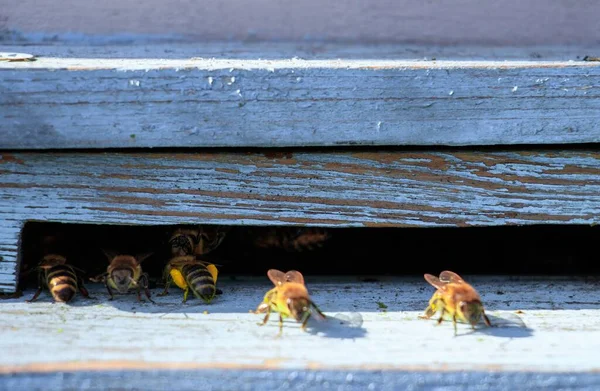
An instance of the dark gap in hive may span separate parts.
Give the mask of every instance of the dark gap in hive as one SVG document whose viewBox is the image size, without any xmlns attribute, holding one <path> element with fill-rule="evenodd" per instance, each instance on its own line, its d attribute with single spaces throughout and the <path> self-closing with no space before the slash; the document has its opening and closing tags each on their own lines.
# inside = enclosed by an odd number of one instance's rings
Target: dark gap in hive
<svg viewBox="0 0 600 391">
<path fill-rule="evenodd" d="M 282 231 L 293 234 L 297 228 L 285 227 L 273 231 L 274 227 L 230 227 L 226 237 L 219 248 L 207 255 L 205 259 L 220 265 L 220 278 L 237 275 L 264 275 L 269 268 L 285 270 L 297 269 L 308 275 L 421 275 L 426 272 L 436 274 L 445 269 L 453 270 L 461 274 L 550 275 L 587 275 L 600 273 L 600 264 L 597 260 L 597 239 L 600 228 L 585 226 L 539 225 L 524 227 L 440 228 L 327 228 L 330 237 L 321 248 L 299 252 L 277 248 L 259 248 L 253 245 L 253 238 L 275 235 Z M 24 227 L 21 245 L 21 271 L 28 270 L 37 264 L 46 251 L 66 255 L 69 263 L 86 271 L 87 278 L 105 272 L 108 262 L 101 249 L 134 255 L 149 252 L 154 254 L 143 263 L 143 269 L 150 274 L 153 284 L 161 285 L 162 271 L 169 258 L 168 238 L 175 226 L 132 226 L 42 223 L 30 222 Z M 21 279 L 21 287 L 33 288 L 37 276 L 32 273 Z M 60 240 L 51 245 L 44 244 L 43 238 L 48 235 L 59 235 Z"/>
</svg>

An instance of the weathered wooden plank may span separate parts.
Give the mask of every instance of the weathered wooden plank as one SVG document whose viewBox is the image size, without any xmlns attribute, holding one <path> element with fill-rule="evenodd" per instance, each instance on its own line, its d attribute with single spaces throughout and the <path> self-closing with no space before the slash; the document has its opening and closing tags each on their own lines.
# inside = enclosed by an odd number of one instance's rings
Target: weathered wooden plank
<svg viewBox="0 0 600 391">
<path fill-rule="evenodd" d="M 0 218 L 0 292 L 11 292 L 16 289 L 19 251 L 20 237 L 21 230 L 24 222 L 14 216 L 11 217 L 9 212 Z"/>
<path fill-rule="evenodd" d="M 0 160 L 0 220 L 14 222 L 0 238 L 6 261 L 13 265 L 16 255 L 16 232 L 18 225 L 29 220 L 81 223 L 158 225 L 163 224 L 300 225 L 347 227 L 416 227 L 557 224 L 597 224 L 600 220 L 600 153 L 592 151 L 469 152 L 465 151 L 429 152 L 376 151 L 372 152 L 274 152 L 265 154 L 220 152 L 136 154 L 110 153 L 33 153 L 3 154 Z M 0 269 L 1 286 L 14 288 L 14 269 Z"/>
<path fill-rule="evenodd" d="M 319 390 L 326 387 L 337 390 L 398 390 L 415 388 L 425 390 L 454 389 L 478 391 L 482 389 L 491 390 L 561 390 L 596 391 L 600 386 L 600 375 L 593 373 L 571 373 L 491 372 L 469 371 L 452 372 L 398 371 L 361 371 L 279 370 L 243 370 L 221 369 L 217 370 L 154 370 L 132 371 L 128 370 L 110 371 L 65 371 L 46 373 L 13 374 L 0 376 L 0 389 L 8 391 L 18 389 L 53 391 L 80 389 L 91 386 L 106 390 L 135 390 L 160 391 L 166 389 L 175 389 L 183 391 L 194 391 L 200 389 L 208 389 L 216 391 L 266 389 L 276 389 L 284 387 L 291 387 L 304 390 Z"/>
<path fill-rule="evenodd" d="M 156 304 L 138 303 L 133 293 L 107 301 L 104 287 L 97 285 L 90 288 L 95 300 L 76 299 L 71 305 L 52 304 L 45 293 L 38 302 L 30 304 L 24 302 L 34 291 L 28 290 L 25 297 L 3 301 L 0 310 L 3 332 L 0 350 L 11 354 L 0 355 L 0 373 L 108 370 L 226 369 L 271 371 L 282 370 L 342 370 L 357 376 L 363 371 L 409 371 L 442 372 L 453 371 L 581 373 L 599 372 L 600 364 L 596 358 L 600 343 L 600 304 L 597 300 L 597 280 L 565 277 L 529 277 L 525 278 L 466 276 L 478 290 L 495 327 L 474 332 L 467 325 L 459 324 L 457 338 L 450 323 L 436 325 L 436 321 L 419 319 L 434 289 L 420 277 L 381 277 L 377 283 L 366 283 L 355 277 L 305 277 L 313 299 L 331 318 L 341 315 L 361 323 L 344 324 L 311 321 L 308 333 L 302 332 L 296 322 L 286 320 L 282 338 L 276 338 L 278 327 L 275 315 L 264 328 L 257 325 L 263 316 L 248 313 L 256 307 L 271 284 L 266 277 L 237 276 L 233 281 L 224 274 L 219 283 L 223 292 L 209 306 L 193 301 L 181 305 L 181 291 L 174 291 L 166 297 L 155 297 Z"/>
<path fill-rule="evenodd" d="M 299 58 L 307 60 L 359 60 L 370 59 L 385 60 L 442 61 L 454 60 L 469 61 L 477 60 L 484 61 L 530 60 L 541 61 L 577 61 L 597 52 L 597 45 L 580 43 L 567 45 L 525 46 L 514 45 L 508 46 L 456 45 L 448 46 L 439 45 L 395 44 L 362 45 L 325 42 L 246 42 L 230 41 L 214 43 L 210 42 L 178 43 L 156 43 L 114 44 L 91 45 L 79 42 L 72 42 L 67 44 L 54 41 L 45 41 L 35 44 L 30 42 L 25 45 L 14 43 L 0 46 L 0 51 L 30 53 L 38 57 L 71 58 L 88 58 L 168 59 L 184 59 L 185 58 L 267 60 Z"/>
<path fill-rule="evenodd" d="M 179 40 L 198 41 L 256 40 L 279 41 L 335 41 L 375 43 L 392 42 L 435 44 L 471 43 L 511 45 L 570 44 L 587 43 L 598 45 L 598 18 L 600 7 L 594 0 L 579 0 L 576 8 L 570 0 L 532 0 L 525 2 L 517 0 L 505 0 L 501 4 L 474 0 L 423 2 L 404 0 L 382 0 L 375 2 L 359 2 L 348 0 L 323 2 L 316 0 L 295 1 L 282 0 L 275 4 L 266 1 L 249 3 L 241 0 L 223 0 L 216 3 L 201 3 L 178 1 L 171 3 L 158 1 L 110 0 L 87 6 L 75 0 L 63 0 L 56 4 L 27 0 L 14 1 L 4 0 L 2 4 L 2 26 L 8 39 L 47 41 L 63 40 L 98 43 L 98 36 L 119 35 L 113 40 L 137 42 L 149 39 L 173 41 Z"/>
<path fill-rule="evenodd" d="M 0 86 L 5 92 L 0 97 L 0 149 L 188 147 L 253 147 L 364 145 L 473 145 L 587 143 L 600 142 L 600 94 L 600 63 L 589 62 L 483 61 L 322 60 L 137 59 L 42 58 L 34 63 L 0 63 Z"/>
</svg>

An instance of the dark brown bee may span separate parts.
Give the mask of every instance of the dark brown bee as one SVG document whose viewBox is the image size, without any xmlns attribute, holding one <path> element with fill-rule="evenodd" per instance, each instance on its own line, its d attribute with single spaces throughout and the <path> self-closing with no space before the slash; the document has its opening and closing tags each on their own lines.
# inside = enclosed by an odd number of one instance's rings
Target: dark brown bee
<svg viewBox="0 0 600 391">
<path fill-rule="evenodd" d="M 177 228 L 173 233 L 169 241 L 171 248 L 171 255 L 175 256 L 190 255 L 203 255 L 212 251 L 218 247 L 224 239 L 226 235 L 226 228 L 219 226 L 201 226 L 192 229 L 186 228 Z"/>
<path fill-rule="evenodd" d="M 184 295 L 183 302 L 186 303 L 190 290 L 198 298 L 209 304 L 218 292 L 216 285 L 218 270 L 215 265 L 198 260 L 195 255 L 174 256 L 167 265 L 164 272 L 165 284 L 165 288 L 161 296 L 168 294 L 168 289 L 172 281 L 184 291 Z"/>
<path fill-rule="evenodd" d="M 141 302 L 141 289 L 144 289 L 145 294 L 149 301 L 153 303 L 148 286 L 149 282 L 148 278 L 148 274 L 142 271 L 141 262 L 152 254 L 147 254 L 137 257 L 129 255 L 115 255 L 105 252 L 105 254 L 110 262 L 105 273 L 91 279 L 93 282 L 103 282 L 105 285 L 111 300 L 113 299 L 113 294 L 112 289 L 116 289 L 121 294 L 125 294 L 131 289 L 137 289 L 137 300 Z"/>
<path fill-rule="evenodd" d="M 331 236 L 328 230 L 315 227 L 273 227 L 255 236 L 253 243 L 256 247 L 263 248 L 279 248 L 289 252 L 296 251 L 296 252 L 309 251 L 322 247 Z"/>
<path fill-rule="evenodd" d="M 306 329 L 307 323 L 312 314 L 312 307 L 323 320 L 326 317 L 311 299 L 305 285 L 303 275 L 297 271 L 289 271 L 286 273 L 274 269 L 270 269 L 267 274 L 269 278 L 275 287 L 267 292 L 262 302 L 257 308 L 255 313 L 266 313 L 262 323 L 260 325 L 266 324 L 272 311 L 279 312 L 279 325 L 280 329 L 279 334 L 281 334 L 283 329 L 283 318 L 292 317 L 297 321 L 302 323 L 302 330 Z"/>
<path fill-rule="evenodd" d="M 76 291 L 79 290 L 83 296 L 89 298 L 88 290 L 84 287 L 82 278 L 76 272 L 75 268 L 67 264 L 65 256 L 54 254 L 45 255 L 37 268 L 39 269 L 39 284 L 38 289 L 32 298 L 26 302 L 32 302 L 36 300 L 40 294 L 44 286 L 47 287 L 55 301 L 65 303 L 70 301 L 73 297 Z"/>
</svg>

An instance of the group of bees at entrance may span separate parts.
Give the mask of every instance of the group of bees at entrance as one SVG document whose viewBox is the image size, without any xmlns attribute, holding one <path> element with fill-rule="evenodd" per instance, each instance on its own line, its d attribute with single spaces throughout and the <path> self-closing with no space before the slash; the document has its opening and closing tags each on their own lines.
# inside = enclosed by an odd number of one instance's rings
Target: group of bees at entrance
<svg viewBox="0 0 600 391">
<path fill-rule="evenodd" d="M 183 291 L 183 303 L 187 301 L 190 292 L 197 298 L 209 304 L 220 291 L 216 287 L 218 272 L 217 265 L 203 260 L 203 256 L 218 247 L 227 233 L 217 228 L 201 226 L 195 229 L 177 228 L 172 234 L 169 241 L 171 257 L 164 269 L 163 277 L 165 285 L 164 290 L 159 296 L 167 295 L 172 282 Z M 453 321 L 455 335 L 457 332 L 457 320 L 469 324 L 474 329 L 482 318 L 487 327 L 491 326 L 480 297 L 476 290 L 456 273 L 444 270 L 438 277 L 428 274 L 424 275 L 425 280 L 436 289 L 422 317 L 428 319 L 439 312 L 438 325 L 445 319 Z M 302 274 L 294 270 L 285 273 L 271 268 L 266 274 L 275 287 L 268 291 L 254 313 L 265 313 L 261 326 L 268 322 L 271 312 L 279 313 L 279 329 L 281 334 L 283 326 L 283 319 L 290 317 L 301 323 L 301 327 L 305 331 L 309 319 L 316 314 L 319 319 L 326 319 L 325 315 L 311 299 Z M 39 274 L 39 286 L 33 297 L 28 302 L 35 301 L 46 287 L 56 302 L 70 302 L 78 290 L 84 297 L 89 298 L 80 270 L 69 264 L 64 256 L 57 254 L 46 254 L 37 267 Z M 153 303 L 150 292 L 148 274 L 143 272 L 141 264 L 150 254 L 135 256 L 105 252 L 109 262 L 106 272 L 89 280 L 104 283 L 111 301 L 115 290 L 122 295 L 134 289 L 140 302 L 142 289 L 148 300 Z M 298 250 L 304 247 L 310 247 L 327 239 L 327 235 L 309 229 L 289 241 Z M 281 238 L 269 239 L 262 243 L 276 242 L 280 245 L 287 239 Z"/>
</svg>

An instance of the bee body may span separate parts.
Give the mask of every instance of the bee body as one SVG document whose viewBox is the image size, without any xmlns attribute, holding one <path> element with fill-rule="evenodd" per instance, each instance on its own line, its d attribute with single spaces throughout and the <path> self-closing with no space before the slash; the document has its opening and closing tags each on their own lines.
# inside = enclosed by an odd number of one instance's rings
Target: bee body
<svg viewBox="0 0 600 391">
<path fill-rule="evenodd" d="M 200 226 L 194 229 L 178 228 L 174 231 L 169 240 L 171 247 L 171 252 L 172 256 L 199 255 L 204 255 L 214 250 L 219 246 L 226 236 L 226 232 L 225 228 L 218 226 Z"/>
<path fill-rule="evenodd" d="M 136 289 L 138 301 L 141 301 L 141 289 L 143 288 L 149 301 L 153 302 L 148 286 L 149 282 L 148 274 L 142 271 L 141 262 L 151 254 L 137 258 L 130 255 L 116 255 L 106 254 L 110 261 L 107 268 L 107 272 L 91 280 L 104 282 L 111 301 L 113 298 L 113 289 L 121 294 L 125 294 L 132 289 Z"/>
<path fill-rule="evenodd" d="M 29 302 L 35 301 L 41 292 L 43 286 L 46 286 L 55 301 L 67 303 L 74 297 L 75 293 L 79 290 L 84 297 L 90 297 L 83 284 L 83 282 L 73 267 L 67 264 L 64 256 L 53 254 L 44 256 L 38 267 L 40 270 L 39 278 L 40 284 L 37 291 Z"/>
<path fill-rule="evenodd" d="M 165 268 L 165 278 L 166 280 L 165 289 L 162 295 L 166 295 L 171 282 L 174 282 L 180 289 L 184 290 L 184 297 L 183 302 L 186 302 L 190 291 L 192 292 L 194 296 L 209 304 L 217 293 L 216 283 L 218 274 L 218 270 L 215 265 L 197 260 L 196 255 L 185 255 L 172 258 Z"/>
<path fill-rule="evenodd" d="M 267 324 L 271 312 L 277 312 L 279 316 L 280 335 L 282 332 L 284 318 L 292 317 L 297 321 L 302 323 L 302 330 L 306 329 L 307 323 L 312 314 L 314 308 L 320 317 L 325 318 L 325 316 L 310 298 L 301 273 L 297 271 L 289 271 L 285 273 L 271 268 L 267 273 L 270 280 L 274 283 L 275 287 L 267 292 L 262 303 L 257 307 L 256 313 L 266 313 L 261 325 Z"/>
<path fill-rule="evenodd" d="M 279 248 L 289 252 L 295 252 L 312 251 L 323 246 L 330 237 L 329 232 L 321 228 L 309 227 L 303 227 L 299 228 L 293 227 L 281 227 L 279 228 L 272 228 L 262 234 L 255 237 L 254 242 L 255 246 L 261 248 Z"/>
<path fill-rule="evenodd" d="M 445 319 L 452 319 L 456 336 L 457 331 L 456 322 L 459 320 L 469 324 L 475 329 L 475 325 L 483 318 L 485 324 L 489 327 L 491 324 L 484 311 L 484 308 L 480 296 L 474 288 L 455 273 L 450 271 L 443 271 L 439 278 L 429 274 L 425 274 L 425 279 L 433 286 L 437 289 L 430 300 L 425 312 L 424 318 L 430 318 L 437 313 L 441 313 L 437 323 L 441 323 Z"/>
</svg>

